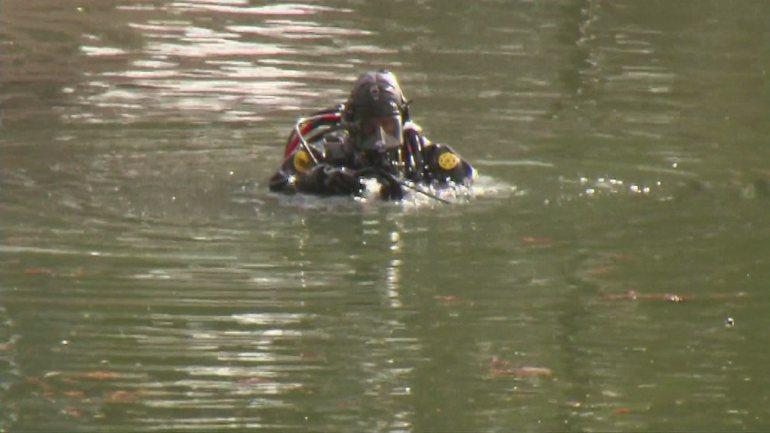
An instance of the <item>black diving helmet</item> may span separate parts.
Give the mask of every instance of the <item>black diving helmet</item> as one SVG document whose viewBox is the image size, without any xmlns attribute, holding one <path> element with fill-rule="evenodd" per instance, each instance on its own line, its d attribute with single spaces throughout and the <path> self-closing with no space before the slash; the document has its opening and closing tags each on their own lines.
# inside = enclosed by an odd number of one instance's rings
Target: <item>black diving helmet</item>
<svg viewBox="0 0 770 433">
<path fill-rule="evenodd" d="M 386 71 L 366 72 L 360 76 L 355 83 L 345 107 L 345 119 L 349 124 L 352 135 L 355 139 L 355 146 L 359 151 L 366 152 L 388 153 L 401 147 L 403 143 L 403 127 L 406 102 L 395 75 Z"/>
</svg>

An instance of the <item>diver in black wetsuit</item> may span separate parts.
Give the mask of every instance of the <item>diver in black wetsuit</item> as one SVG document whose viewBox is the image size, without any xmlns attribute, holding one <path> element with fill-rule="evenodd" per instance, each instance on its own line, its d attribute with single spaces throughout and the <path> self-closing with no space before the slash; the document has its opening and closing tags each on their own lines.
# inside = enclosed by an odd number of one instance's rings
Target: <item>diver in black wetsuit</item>
<svg viewBox="0 0 770 433">
<path fill-rule="evenodd" d="M 357 80 L 346 103 L 299 119 L 289 137 L 284 153 L 284 161 L 270 180 L 269 187 L 271 191 L 293 194 L 298 192 L 322 195 L 360 195 L 366 190 L 362 178 L 376 178 L 382 186 L 378 194 L 384 199 L 400 200 L 404 197 L 403 187 L 418 189 L 420 185 L 436 186 L 471 185 L 477 171 L 449 146 L 430 142 L 421 132 L 420 126 L 410 120 L 408 103 L 394 74 L 384 70 L 364 73 Z"/>
</svg>

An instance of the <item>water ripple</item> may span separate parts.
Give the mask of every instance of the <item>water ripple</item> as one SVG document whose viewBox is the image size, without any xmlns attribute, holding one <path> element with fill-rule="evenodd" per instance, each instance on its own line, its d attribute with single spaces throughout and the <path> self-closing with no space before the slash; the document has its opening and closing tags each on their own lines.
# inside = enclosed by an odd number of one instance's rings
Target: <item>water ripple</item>
<svg viewBox="0 0 770 433">
<path fill-rule="evenodd" d="M 260 121 L 266 112 L 281 110 L 297 111 L 304 105 L 322 105 L 314 101 L 325 95 L 338 95 L 337 88 L 308 90 L 308 81 L 341 82 L 339 70 L 350 70 L 349 59 L 340 62 L 340 47 L 345 46 L 345 56 L 364 56 L 394 52 L 360 41 L 372 35 L 371 31 L 347 27 L 338 17 L 352 13 L 350 9 L 308 4 L 282 4 L 251 6 L 246 1 L 192 1 L 171 3 L 158 7 L 120 7 L 126 14 L 126 25 L 140 41 L 127 46 L 118 46 L 94 35 L 79 49 L 88 57 L 104 59 L 105 68 L 87 73 L 86 91 L 78 94 L 80 108 L 68 110 L 68 119 L 85 123 L 146 122 L 162 119 L 189 122 L 210 121 L 211 113 L 218 113 L 218 121 L 240 123 Z M 108 59 L 123 59 L 123 67 L 115 68 L 107 63 Z M 91 111 L 91 107 L 101 109 L 98 114 Z"/>
</svg>

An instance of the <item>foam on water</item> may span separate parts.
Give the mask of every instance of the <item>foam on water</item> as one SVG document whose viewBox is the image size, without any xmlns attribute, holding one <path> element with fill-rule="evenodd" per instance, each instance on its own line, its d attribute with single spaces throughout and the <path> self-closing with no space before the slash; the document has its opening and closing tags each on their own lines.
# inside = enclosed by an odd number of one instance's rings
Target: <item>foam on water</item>
<svg viewBox="0 0 770 433">
<path fill-rule="evenodd" d="M 379 195 L 381 184 L 378 180 L 371 178 L 364 178 L 365 191 L 361 197 L 349 196 L 319 196 L 307 194 L 286 195 L 278 194 L 270 194 L 277 197 L 280 205 L 308 209 L 342 210 L 357 207 L 388 206 L 406 208 L 417 208 L 469 204 L 476 199 L 501 198 L 522 193 L 516 186 L 507 184 L 489 176 L 479 176 L 472 186 L 452 185 L 437 188 L 433 186 L 419 184 L 411 188 L 403 187 L 404 195 L 402 200 L 396 201 L 382 200 Z"/>
</svg>

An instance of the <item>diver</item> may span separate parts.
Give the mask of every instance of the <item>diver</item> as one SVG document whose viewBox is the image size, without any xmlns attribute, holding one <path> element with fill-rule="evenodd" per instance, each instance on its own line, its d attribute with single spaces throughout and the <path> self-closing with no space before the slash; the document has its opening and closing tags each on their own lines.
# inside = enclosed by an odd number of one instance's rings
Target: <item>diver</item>
<svg viewBox="0 0 770 433">
<path fill-rule="evenodd" d="M 366 189 L 364 178 L 376 178 L 380 184 L 379 197 L 388 200 L 402 200 L 405 187 L 430 195 L 422 187 L 470 186 L 476 175 L 476 170 L 449 146 L 431 142 L 423 135 L 419 126 L 410 119 L 409 105 L 394 74 L 385 70 L 367 72 L 358 77 L 346 103 L 299 118 L 286 143 L 283 163 L 269 181 L 270 191 L 292 194 L 299 192 L 321 195 L 347 195 L 362 196 Z"/>
</svg>

